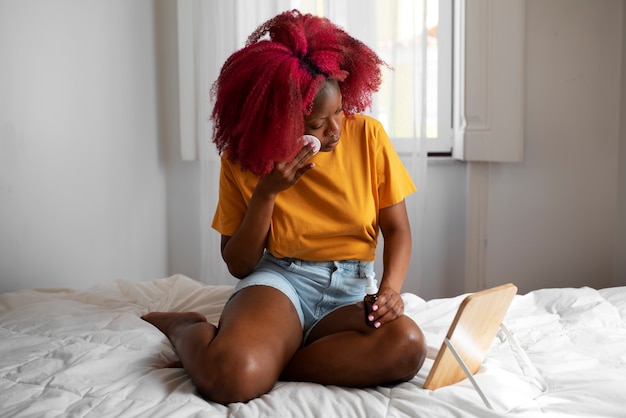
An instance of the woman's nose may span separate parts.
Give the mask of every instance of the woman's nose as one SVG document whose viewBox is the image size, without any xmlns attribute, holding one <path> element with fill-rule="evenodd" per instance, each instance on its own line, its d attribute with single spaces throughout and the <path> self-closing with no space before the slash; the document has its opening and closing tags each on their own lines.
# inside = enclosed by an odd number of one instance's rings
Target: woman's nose
<svg viewBox="0 0 626 418">
<path fill-rule="evenodd" d="M 325 133 L 326 136 L 334 136 L 338 134 L 339 132 L 340 126 L 339 122 L 333 119 L 330 120 L 329 126 L 326 132 Z"/>
</svg>

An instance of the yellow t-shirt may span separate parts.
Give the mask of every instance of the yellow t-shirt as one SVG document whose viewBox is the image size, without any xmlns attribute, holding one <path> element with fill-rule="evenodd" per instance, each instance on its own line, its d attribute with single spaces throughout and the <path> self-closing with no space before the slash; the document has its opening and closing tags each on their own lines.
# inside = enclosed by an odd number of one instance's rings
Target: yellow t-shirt
<svg viewBox="0 0 626 418">
<path fill-rule="evenodd" d="M 297 183 L 277 196 L 271 222 L 267 244 L 267 249 L 277 258 L 289 257 L 312 261 L 356 260 L 374 261 L 379 231 L 378 213 L 380 208 L 385 208 L 400 202 L 408 195 L 415 191 L 415 186 L 393 147 L 381 124 L 373 118 L 361 114 L 350 118 L 344 117 L 340 141 L 333 151 L 317 153 L 310 161 L 315 163 L 315 167 L 303 175 Z M 221 169 L 219 200 L 212 226 L 223 235 L 232 236 L 241 224 L 258 179 L 251 173 L 242 171 L 239 166 L 229 161 L 223 156 Z"/>
</svg>

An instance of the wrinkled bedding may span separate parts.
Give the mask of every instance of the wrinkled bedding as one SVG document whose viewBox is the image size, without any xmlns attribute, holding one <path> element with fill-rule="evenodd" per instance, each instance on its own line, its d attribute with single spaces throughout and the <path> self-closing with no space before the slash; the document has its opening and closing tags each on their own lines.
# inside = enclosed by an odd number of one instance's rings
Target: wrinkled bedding
<svg viewBox="0 0 626 418">
<path fill-rule="evenodd" d="M 428 340 L 429 356 L 420 373 L 409 383 L 365 389 L 354 389 L 306 383 L 278 382 L 270 393 L 250 402 L 225 406 L 209 402 L 200 397 L 183 369 L 162 369 L 162 364 L 177 357 L 167 338 L 139 316 L 150 311 L 198 311 L 204 313 L 210 322 L 217 323 L 222 307 L 233 288 L 226 286 L 207 286 L 184 276 L 178 276 L 144 282 L 117 281 L 85 291 L 66 289 L 34 289 L 0 295 L 0 417 L 13 417 L 255 417 L 489 417 L 506 415 L 512 417 L 626 417 L 626 287 L 601 289 L 581 288 L 542 289 L 515 297 L 504 322 L 530 359 L 533 367 L 526 366 L 508 339 L 501 335 L 496 337 L 482 366 L 475 378 L 495 409 L 489 410 L 467 379 L 454 385 L 432 391 L 422 389 L 423 383 L 463 296 L 425 301 L 413 294 L 404 294 L 405 312 L 421 326 Z M 545 394 L 532 376 L 535 368 L 549 386 Z"/>
</svg>

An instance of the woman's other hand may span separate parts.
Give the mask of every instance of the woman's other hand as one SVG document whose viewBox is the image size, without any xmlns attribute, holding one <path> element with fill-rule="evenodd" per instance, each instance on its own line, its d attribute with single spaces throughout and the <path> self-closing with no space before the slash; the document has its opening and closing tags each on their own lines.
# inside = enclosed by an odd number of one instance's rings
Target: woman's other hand
<svg viewBox="0 0 626 418">
<path fill-rule="evenodd" d="M 399 293 L 389 287 L 381 287 L 379 290 L 377 300 L 372 307 L 372 311 L 369 317 L 373 324 L 377 328 L 398 318 L 404 313 L 404 303 Z"/>
</svg>

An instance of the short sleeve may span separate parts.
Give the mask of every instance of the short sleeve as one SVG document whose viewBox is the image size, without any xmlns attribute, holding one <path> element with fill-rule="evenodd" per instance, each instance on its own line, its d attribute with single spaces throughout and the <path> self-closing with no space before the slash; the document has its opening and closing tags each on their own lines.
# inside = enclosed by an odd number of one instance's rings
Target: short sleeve
<svg viewBox="0 0 626 418">
<path fill-rule="evenodd" d="M 212 227 L 222 235 L 231 236 L 237 231 L 246 213 L 248 203 L 237 183 L 237 179 L 233 172 L 236 168 L 224 157 L 222 157 L 220 170 L 219 193 L 219 198 L 217 207 L 213 218 Z"/>
<path fill-rule="evenodd" d="M 381 124 L 378 122 L 374 124 L 377 149 L 374 154 L 376 157 L 376 165 L 379 200 L 379 208 L 383 208 L 391 206 L 400 202 L 416 190 L 414 183 Z"/>
</svg>

